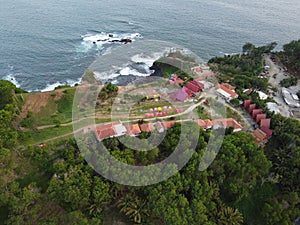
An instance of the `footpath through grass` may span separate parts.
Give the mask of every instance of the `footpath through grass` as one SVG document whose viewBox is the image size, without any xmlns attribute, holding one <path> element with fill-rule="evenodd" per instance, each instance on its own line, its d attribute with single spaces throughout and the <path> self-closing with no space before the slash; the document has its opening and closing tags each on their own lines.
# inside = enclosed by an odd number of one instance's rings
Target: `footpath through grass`
<svg viewBox="0 0 300 225">
<path fill-rule="evenodd" d="M 70 124 L 70 126 L 57 126 L 52 128 L 48 128 L 40 130 L 33 130 L 22 132 L 23 137 L 23 141 L 22 143 L 26 145 L 31 145 L 41 143 L 47 140 L 61 136 L 68 134 L 72 134 L 73 130 L 73 128 Z"/>
</svg>

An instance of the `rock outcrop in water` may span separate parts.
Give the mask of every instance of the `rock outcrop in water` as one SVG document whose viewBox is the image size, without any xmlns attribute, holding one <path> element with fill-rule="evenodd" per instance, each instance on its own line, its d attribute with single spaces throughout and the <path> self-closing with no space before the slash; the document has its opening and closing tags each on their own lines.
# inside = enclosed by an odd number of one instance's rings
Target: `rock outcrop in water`
<svg viewBox="0 0 300 225">
<path fill-rule="evenodd" d="M 128 38 L 123 38 L 125 39 L 116 39 L 112 40 L 108 39 L 100 39 L 96 41 L 93 42 L 93 44 L 96 44 L 98 42 L 106 42 L 104 41 L 112 42 L 112 43 L 116 42 L 125 43 L 123 44 L 131 43 L 132 41 L 132 40 Z M 114 37 L 112 36 L 114 35 L 109 35 L 110 38 Z"/>
<path fill-rule="evenodd" d="M 161 67 L 159 62 L 154 62 L 152 66 L 151 65 L 150 70 L 154 70 L 154 72 L 149 76 L 154 76 L 163 77 L 163 75 Z"/>
</svg>

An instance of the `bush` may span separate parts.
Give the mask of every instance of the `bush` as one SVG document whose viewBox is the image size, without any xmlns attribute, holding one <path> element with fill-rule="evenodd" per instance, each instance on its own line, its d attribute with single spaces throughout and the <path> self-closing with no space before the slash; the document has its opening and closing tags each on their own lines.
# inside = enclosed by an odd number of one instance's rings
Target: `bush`
<svg viewBox="0 0 300 225">
<path fill-rule="evenodd" d="M 288 88 L 288 87 L 297 85 L 298 79 L 299 78 L 293 77 L 289 78 L 287 78 L 280 81 L 280 85 L 283 87 Z"/>
</svg>

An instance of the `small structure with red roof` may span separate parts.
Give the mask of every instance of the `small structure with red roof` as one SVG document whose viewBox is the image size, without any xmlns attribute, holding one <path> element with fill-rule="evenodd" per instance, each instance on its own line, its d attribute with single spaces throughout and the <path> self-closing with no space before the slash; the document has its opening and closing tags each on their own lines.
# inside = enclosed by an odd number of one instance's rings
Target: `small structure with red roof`
<svg viewBox="0 0 300 225">
<path fill-rule="evenodd" d="M 170 120 L 172 121 L 165 121 L 164 120 L 163 125 L 165 129 L 169 129 L 175 125 L 176 121 L 174 120 Z"/>
<path fill-rule="evenodd" d="M 230 90 L 235 92 L 235 87 L 234 87 L 227 83 L 223 83 L 222 85 Z"/>
<path fill-rule="evenodd" d="M 191 91 L 196 93 L 200 91 L 204 88 L 204 87 L 203 83 L 202 85 L 198 82 L 194 80 L 191 81 L 186 84 L 186 86 L 187 88 L 191 90 Z"/>
<path fill-rule="evenodd" d="M 258 125 L 262 119 L 266 119 L 266 114 L 257 114 L 256 119 L 255 120 Z"/>
<path fill-rule="evenodd" d="M 153 124 L 154 123 L 145 123 L 140 125 L 140 130 L 144 132 L 151 132 L 155 130 L 155 128 Z"/>
<path fill-rule="evenodd" d="M 237 132 L 242 130 L 243 128 L 243 126 L 237 122 L 237 121 L 232 118 L 226 118 L 222 119 L 217 119 L 212 121 L 213 127 L 215 129 L 222 128 L 220 127 L 225 128 L 233 127 L 233 132 Z"/>
<path fill-rule="evenodd" d="M 132 136 L 136 136 L 141 133 L 141 132 L 140 128 L 138 124 L 134 124 L 126 126 L 127 132 L 128 135 Z"/>
<path fill-rule="evenodd" d="M 255 109 L 253 110 L 251 115 L 253 119 L 257 119 L 256 118 L 257 115 L 262 113 L 262 109 Z"/>
<path fill-rule="evenodd" d="M 238 98 L 238 94 L 236 93 L 235 92 L 235 91 L 230 89 L 228 85 L 230 84 L 218 84 L 218 88 L 217 91 L 225 100 L 229 101 L 233 99 Z M 231 84 L 230 87 L 232 87 Z"/>
<path fill-rule="evenodd" d="M 212 128 L 213 124 L 210 120 L 206 119 L 207 120 L 203 120 L 200 119 L 195 121 L 200 127 L 202 127 L 204 130 Z"/>
<path fill-rule="evenodd" d="M 245 100 L 243 104 L 244 108 L 248 111 L 249 107 L 251 103 L 251 100 Z"/>
<path fill-rule="evenodd" d="M 268 135 L 260 129 L 256 129 L 252 134 L 254 138 L 255 142 L 259 143 L 260 144 L 264 144 L 266 143 L 268 139 Z"/>
<path fill-rule="evenodd" d="M 108 124 L 100 125 L 96 127 L 96 132 L 98 139 L 102 140 L 103 139 L 108 138 L 112 136 L 116 135 L 116 133 L 113 127 L 112 123 L 110 123 Z"/>
<path fill-rule="evenodd" d="M 272 137 L 273 131 L 270 129 L 266 127 L 261 127 L 260 129 L 266 134 L 268 139 Z"/>
<path fill-rule="evenodd" d="M 270 129 L 268 128 L 270 128 L 270 124 L 271 120 L 270 118 L 265 118 L 267 119 L 261 119 L 260 122 L 260 126 L 263 127 Z"/>
<path fill-rule="evenodd" d="M 184 92 L 188 95 L 189 98 L 193 96 L 193 90 L 190 89 L 186 87 L 184 87 L 182 88 Z"/>
<path fill-rule="evenodd" d="M 248 108 L 248 113 L 250 113 L 250 115 L 255 108 L 256 110 L 256 104 L 250 104 Z"/>
</svg>

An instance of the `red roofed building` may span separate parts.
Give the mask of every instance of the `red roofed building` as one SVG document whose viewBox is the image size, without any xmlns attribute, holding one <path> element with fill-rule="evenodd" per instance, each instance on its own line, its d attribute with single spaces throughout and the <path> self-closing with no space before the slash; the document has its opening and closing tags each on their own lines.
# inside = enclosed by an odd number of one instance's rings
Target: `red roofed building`
<svg viewBox="0 0 300 225">
<path fill-rule="evenodd" d="M 227 86 L 226 83 L 224 87 L 224 84 L 218 84 L 218 87 L 217 92 L 223 96 L 227 101 L 229 101 L 233 99 L 238 98 L 238 94 L 236 93 L 232 90 L 226 87 Z"/>
<path fill-rule="evenodd" d="M 264 127 L 269 129 L 270 128 L 270 124 L 271 120 L 270 118 L 268 119 L 261 119 L 260 122 L 260 127 Z"/>
<path fill-rule="evenodd" d="M 194 92 L 198 92 L 204 88 L 204 87 L 203 83 L 202 85 L 198 82 L 194 80 L 189 82 L 186 84 L 186 87 L 190 89 L 190 90 Z"/>
<path fill-rule="evenodd" d="M 182 88 L 184 92 L 189 96 L 187 97 L 192 97 L 193 95 L 193 91 L 190 89 L 186 87 L 184 87 Z"/>
<path fill-rule="evenodd" d="M 207 119 L 205 120 L 204 120 L 208 129 L 212 128 L 213 124 L 211 120 Z"/>
<path fill-rule="evenodd" d="M 109 124 L 100 125 L 96 127 L 96 132 L 98 139 L 102 140 L 110 137 L 116 136 L 117 134 L 114 128 L 113 123 L 107 123 Z"/>
<path fill-rule="evenodd" d="M 243 105 L 246 110 L 248 111 L 249 107 L 251 103 L 251 100 L 245 100 Z"/>
<path fill-rule="evenodd" d="M 165 121 L 164 120 L 163 125 L 165 129 L 169 129 L 175 125 L 176 121 L 174 120 L 170 121 Z"/>
<path fill-rule="evenodd" d="M 270 129 L 266 127 L 261 127 L 260 129 L 266 134 L 268 139 L 271 138 L 271 137 L 273 133 L 274 132 Z"/>
<path fill-rule="evenodd" d="M 225 83 L 223 84 L 222 85 L 230 90 L 234 91 L 235 89 L 236 88 L 227 83 Z"/>
<path fill-rule="evenodd" d="M 260 129 L 256 129 L 252 134 L 254 138 L 255 142 L 256 142 L 260 144 L 265 144 L 267 142 L 268 138 L 267 134 Z"/>
<path fill-rule="evenodd" d="M 253 119 L 255 119 L 257 115 L 257 114 L 261 114 L 262 113 L 262 109 L 255 109 L 251 112 L 253 113 L 251 114 Z"/>
<path fill-rule="evenodd" d="M 153 132 L 151 131 L 155 130 L 153 123 L 145 123 L 140 125 L 140 130 L 144 132 Z"/>
<path fill-rule="evenodd" d="M 243 128 L 243 126 L 237 122 L 237 121 L 232 118 L 226 118 L 224 119 L 217 119 L 212 121 L 213 127 L 215 129 L 222 127 L 222 128 L 226 128 L 233 127 L 233 132 L 237 132 L 242 130 Z"/>
<path fill-rule="evenodd" d="M 127 134 L 131 136 L 135 136 L 141 133 L 141 131 L 138 124 L 132 124 L 134 125 L 130 125 L 126 126 L 127 132 Z"/>
<path fill-rule="evenodd" d="M 200 120 L 196 120 L 196 123 L 201 127 L 206 130 L 207 129 L 208 129 L 212 128 L 213 124 L 210 120 L 206 119 L 208 120 L 204 120 L 198 119 Z"/>
<path fill-rule="evenodd" d="M 248 110 L 249 113 L 251 114 L 254 109 L 256 108 L 256 104 L 250 104 Z"/>
<path fill-rule="evenodd" d="M 256 123 L 261 123 L 259 122 L 263 119 L 266 119 L 266 114 L 257 114 L 256 119 L 255 118 Z"/>
</svg>

